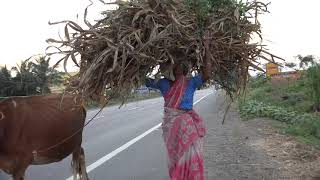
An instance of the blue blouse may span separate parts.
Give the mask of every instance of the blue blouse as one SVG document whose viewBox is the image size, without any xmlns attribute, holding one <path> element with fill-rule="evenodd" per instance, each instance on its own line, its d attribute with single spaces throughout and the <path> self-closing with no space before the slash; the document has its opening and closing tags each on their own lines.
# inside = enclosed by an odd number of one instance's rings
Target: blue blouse
<svg viewBox="0 0 320 180">
<path fill-rule="evenodd" d="M 193 108 L 193 100 L 194 94 L 197 89 L 197 88 L 201 87 L 204 83 L 203 79 L 201 75 L 197 75 L 188 80 L 188 84 L 183 96 L 180 106 L 181 109 L 190 110 Z M 146 79 L 146 86 L 152 88 L 159 89 L 163 97 L 166 94 L 170 88 L 170 80 L 164 78 L 157 81 L 153 79 Z"/>
</svg>

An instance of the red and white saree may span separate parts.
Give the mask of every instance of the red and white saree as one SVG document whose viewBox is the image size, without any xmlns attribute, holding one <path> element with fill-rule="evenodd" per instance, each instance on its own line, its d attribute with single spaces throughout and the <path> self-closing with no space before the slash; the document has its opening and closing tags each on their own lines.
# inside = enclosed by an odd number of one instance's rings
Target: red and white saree
<svg viewBox="0 0 320 180">
<path fill-rule="evenodd" d="M 162 124 L 163 136 L 167 150 L 168 156 L 168 163 L 169 173 L 171 180 L 204 180 L 204 169 L 203 146 L 203 137 L 205 134 L 205 129 L 203 121 L 197 113 L 193 110 L 188 111 L 179 109 L 180 104 L 188 83 L 186 77 L 182 76 L 174 82 L 172 86 L 165 96 L 164 119 Z"/>
</svg>

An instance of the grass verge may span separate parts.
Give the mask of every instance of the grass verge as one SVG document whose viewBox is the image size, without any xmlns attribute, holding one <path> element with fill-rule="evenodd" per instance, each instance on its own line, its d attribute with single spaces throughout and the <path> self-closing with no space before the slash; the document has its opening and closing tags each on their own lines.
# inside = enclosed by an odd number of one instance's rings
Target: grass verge
<svg viewBox="0 0 320 180">
<path fill-rule="evenodd" d="M 303 78 L 288 84 L 281 84 L 276 86 L 268 79 L 259 77 L 261 79 L 255 79 L 251 81 L 249 90 L 246 95 L 238 99 L 238 107 L 241 117 L 246 120 L 258 117 L 264 117 L 273 119 L 282 122 L 282 125 L 277 127 L 281 129 L 281 131 L 295 136 L 300 140 L 308 144 L 311 144 L 320 147 L 320 118 L 319 114 L 312 111 L 312 100 L 306 94 L 308 90 L 308 87 L 304 85 Z"/>
</svg>

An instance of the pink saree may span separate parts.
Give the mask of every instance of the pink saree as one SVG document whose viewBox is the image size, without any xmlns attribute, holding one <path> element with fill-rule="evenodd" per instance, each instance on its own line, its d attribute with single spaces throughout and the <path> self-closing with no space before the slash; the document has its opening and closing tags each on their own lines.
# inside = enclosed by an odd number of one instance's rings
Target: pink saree
<svg viewBox="0 0 320 180">
<path fill-rule="evenodd" d="M 169 173 L 171 180 L 204 180 L 204 174 L 203 141 L 203 137 L 205 134 L 205 129 L 204 124 L 202 120 L 197 113 L 193 110 L 187 111 L 183 110 L 179 110 L 179 106 L 188 83 L 187 78 L 183 76 L 176 80 L 170 89 L 165 96 L 164 119 L 162 125 L 163 132 L 163 136 L 167 150 L 168 156 L 168 163 Z"/>
</svg>

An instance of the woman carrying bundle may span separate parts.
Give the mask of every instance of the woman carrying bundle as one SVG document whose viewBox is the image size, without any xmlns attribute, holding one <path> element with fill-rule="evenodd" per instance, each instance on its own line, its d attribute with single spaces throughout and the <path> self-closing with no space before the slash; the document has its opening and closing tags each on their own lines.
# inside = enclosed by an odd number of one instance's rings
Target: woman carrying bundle
<svg viewBox="0 0 320 180">
<path fill-rule="evenodd" d="M 201 69 L 202 74 L 187 79 L 188 68 L 183 61 L 175 64 L 173 68 L 174 80 L 169 80 L 168 78 L 164 78 L 157 81 L 150 79 L 146 79 L 146 86 L 149 87 L 159 89 L 164 97 L 164 116 L 162 126 L 163 136 L 167 150 L 168 158 L 168 163 L 169 173 L 171 180 L 204 180 L 204 168 L 203 145 L 203 138 L 205 134 L 205 127 L 203 121 L 197 113 L 193 109 L 193 97 L 196 89 L 202 86 L 206 81 L 210 79 L 212 65 L 211 65 L 209 52 L 207 50 L 204 64 Z M 208 49 L 208 43 L 206 43 L 206 49 Z M 174 57 L 178 60 L 178 57 Z"/>
</svg>

